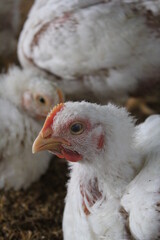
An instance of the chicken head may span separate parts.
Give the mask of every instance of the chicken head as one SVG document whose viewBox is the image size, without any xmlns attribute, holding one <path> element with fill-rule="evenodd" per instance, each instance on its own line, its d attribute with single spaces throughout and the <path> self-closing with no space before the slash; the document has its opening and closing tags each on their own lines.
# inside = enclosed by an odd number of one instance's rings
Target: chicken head
<svg viewBox="0 0 160 240">
<path fill-rule="evenodd" d="M 63 104 L 63 103 L 58 105 L 51 111 L 46 120 L 42 129 L 33 146 L 33 152 L 45 150 L 49 150 L 60 158 L 64 158 L 72 162 L 80 161 L 84 159 L 88 161 L 91 159 L 92 151 L 95 154 L 99 154 L 100 151 L 103 150 L 105 139 L 104 135 L 103 124 L 95 118 L 93 109 L 91 107 L 89 117 L 87 115 L 87 107 L 85 112 L 84 109 L 86 105 L 83 101 L 79 106 L 78 112 L 76 109 L 76 105 L 71 103 Z M 83 109 L 83 114 L 81 109 L 81 108 Z M 72 109 L 72 111 L 69 110 Z"/>
</svg>

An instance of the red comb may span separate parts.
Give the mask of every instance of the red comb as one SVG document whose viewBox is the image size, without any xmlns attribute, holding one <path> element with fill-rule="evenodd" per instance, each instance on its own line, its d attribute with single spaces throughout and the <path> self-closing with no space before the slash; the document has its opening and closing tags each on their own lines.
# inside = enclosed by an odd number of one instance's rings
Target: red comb
<svg viewBox="0 0 160 240">
<path fill-rule="evenodd" d="M 59 111 L 64 107 L 64 103 L 59 103 L 61 104 L 56 105 L 51 111 L 47 117 L 44 124 L 42 131 L 43 132 L 49 127 L 50 127 L 53 122 L 54 118 Z"/>
</svg>

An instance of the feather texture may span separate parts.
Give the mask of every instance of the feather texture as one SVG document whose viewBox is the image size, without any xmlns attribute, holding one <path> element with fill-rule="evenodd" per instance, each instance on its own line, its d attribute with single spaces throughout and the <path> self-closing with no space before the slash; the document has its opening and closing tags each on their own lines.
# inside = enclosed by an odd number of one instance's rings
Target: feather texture
<svg viewBox="0 0 160 240">
<path fill-rule="evenodd" d="M 0 188 L 6 188 L 4 189 L 15 188 L 13 189 L 27 188 L 30 184 L 38 179 L 46 170 L 49 164 L 50 155 L 48 153 L 44 153 L 34 156 L 31 151 L 32 143 L 42 126 L 43 120 L 52 106 L 60 102 L 58 91 L 60 91 L 57 87 L 55 83 L 46 78 L 45 74 L 39 75 L 34 71 L 27 69 L 23 70 L 18 67 L 13 66 L 8 73 L 0 75 L 0 132 L 1 136 L 0 147 Z"/>
<path fill-rule="evenodd" d="M 159 31 L 160 23 L 160 1 L 129 0 L 123 0 L 119 1 L 115 0 L 92 0 L 88 1 L 72 0 L 73 1 L 63 0 L 59 1 L 55 0 L 36 0 L 26 22 L 20 36 L 18 47 L 18 53 L 21 64 L 25 67 L 32 67 L 46 71 L 61 79 L 61 81 L 57 80 L 65 93 L 73 98 L 73 92 L 77 99 L 83 100 L 86 93 L 86 98 L 96 100 L 102 103 L 110 99 L 122 98 L 130 93 L 135 91 L 140 88 L 144 89 L 148 84 L 151 88 L 160 78 L 160 56 L 160 49 L 159 51 L 160 39 Z"/>
<path fill-rule="evenodd" d="M 47 153 L 43 153 L 33 157 L 31 150 L 32 143 L 36 135 L 40 129 L 41 125 L 34 120 L 25 113 L 21 111 L 8 101 L 0 98 L 0 113 L 1 111 L 0 120 L 0 132 L 2 137 L 0 143 L 0 188 L 6 188 L 4 189 L 15 188 L 13 189 L 27 188 L 31 183 L 36 181 L 46 170 L 49 164 L 50 155 Z"/>
<path fill-rule="evenodd" d="M 67 102 L 54 115 L 54 121 L 51 121 L 52 112 L 46 120 L 45 124 L 34 143 L 33 150 L 35 152 L 48 149 L 58 156 L 65 157 L 67 151 L 67 158 L 70 168 L 70 176 L 63 219 L 64 240 L 91 240 L 108 239 L 115 240 L 119 239 L 124 240 L 144 240 L 159 239 L 160 235 L 160 214 L 159 210 L 160 198 L 159 187 L 160 189 L 160 178 L 159 174 L 160 166 L 160 152 L 159 148 L 160 140 L 159 128 L 160 120 L 160 116 L 154 116 L 150 117 L 142 124 L 136 127 L 132 118 L 123 108 L 119 108 L 111 104 L 104 106 L 83 102 Z M 99 149 L 99 139 L 103 136 L 103 142 Z M 47 128 L 50 128 L 50 134 L 46 136 Z"/>
</svg>

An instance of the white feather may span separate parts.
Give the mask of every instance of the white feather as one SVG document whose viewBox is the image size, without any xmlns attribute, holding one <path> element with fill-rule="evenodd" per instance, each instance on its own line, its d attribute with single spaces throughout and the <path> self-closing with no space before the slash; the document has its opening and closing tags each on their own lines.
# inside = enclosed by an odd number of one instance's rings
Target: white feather
<svg viewBox="0 0 160 240">
<path fill-rule="evenodd" d="M 47 153 L 41 153 L 36 156 L 32 154 L 31 150 L 33 141 L 36 135 L 40 129 L 41 125 L 26 114 L 20 111 L 11 103 L 6 100 L 0 99 L 0 132 L 1 136 L 0 147 L 0 188 L 6 188 L 4 189 L 15 188 L 13 189 L 27 188 L 32 183 L 36 181 L 46 170 L 49 164 L 50 155 Z"/>
<path fill-rule="evenodd" d="M 160 1 L 143 1 L 145 0 L 119 1 L 115 0 L 109 1 L 100 1 L 94 0 L 88 1 L 72 0 L 60 0 L 62 1 L 52 0 L 37 0 L 32 9 L 21 33 L 18 46 L 18 53 L 21 64 L 25 67 L 35 67 L 59 76 L 62 78 L 61 84 L 65 93 L 78 95 L 77 99 L 84 99 L 83 90 L 88 92 L 103 102 L 111 98 L 116 98 L 121 97 L 133 91 L 143 82 L 152 80 L 159 81 L 160 74 L 159 70 L 160 62 L 160 40 L 158 31 L 157 18 L 160 12 Z M 72 79 L 76 80 L 76 86 L 72 88 L 71 84 L 73 84 Z"/>
<path fill-rule="evenodd" d="M 141 240 L 160 239 L 160 211 L 159 207 L 160 201 L 160 155 L 160 115 L 154 115 L 149 117 L 145 122 L 138 126 L 135 134 L 137 150 L 141 152 L 143 157 L 146 159 L 145 164 L 140 172 L 127 188 L 126 193 L 122 199 L 122 203 L 126 210 L 129 214 L 129 221 L 130 229 L 135 239 Z"/>
<path fill-rule="evenodd" d="M 59 98 L 57 92 L 57 86 L 53 82 L 46 78 L 45 74 L 38 75 L 36 71 L 27 69 L 23 70 L 18 67 L 13 66 L 8 73 L 0 75 L 0 132 L 1 136 L 0 147 L 0 188 L 6 188 L 4 189 L 15 188 L 13 189 L 27 188 L 32 183 L 36 181 L 46 170 L 49 164 L 50 155 L 47 153 L 41 153 L 36 156 L 32 154 L 32 144 L 42 125 L 44 114 L 46 109 L 51 110 L 49 109 L 59 102 Z M 47 97 L 50 101 L 46 107 L 40 105 L 36 97 L 35 97 L 38 93 L 40 96 Z M 25 108 L 24 97 L 27 92 L 31 98 L 27 109 Z M 42 117 L 38 119 L 40 115 Z"/>
<path fill-rule="evenodd" d="M 160 206 L 160 195 L 159 191 L 160 187 L 160 150 L 159 146 L 160 142 L 160 133 L 159 129 L 160 121 L 160 116 L 153 116 L 137 127 L 135 127 L 134 121 L 123 108 L 118 108 L 113 105 L 102 106 L 85 102 L 67 102 L 61 110 L 55 116 L 52 126 L 54 135 L 66 140 L 71 144 L 63 147 L 73 152 L 76 152 L 82 156 L 82 160 L 70 164 L 70 176 L 63 219 L 63 231 L 65 240 L 97 240 L 102 239 L 109 240 L 129 240 L 133 239 L 140 240 L 144 240 L 159 239 L 160 215 L 159 204 Z M 70 131 L 69 124 L 80 121 L 85 124 L 85 130 L 80 134 L 73 135 Z M 103 148 L 97 150 L 97 138 L 102 135 L 105 136 Z"/>
</svg>

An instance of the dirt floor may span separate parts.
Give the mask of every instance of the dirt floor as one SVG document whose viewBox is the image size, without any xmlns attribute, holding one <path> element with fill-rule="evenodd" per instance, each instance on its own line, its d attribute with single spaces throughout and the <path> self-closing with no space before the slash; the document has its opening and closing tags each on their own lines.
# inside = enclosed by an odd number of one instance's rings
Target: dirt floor
<svg viewBox="0 0 160 240">
<path fill-rule="evenodd" d="M 62 229 L 61 231 L 63 209 L 66 192 L 65 184 L 67 180 L 67 167 L 66 162 L 59 159 L 53 158 L 49 168 L 45 175 L 41 177 L 41 179 L 26 190 L 16 191 L 11 190 L 6 192 L 2 190 L 0 192 L 0 240 L 59 240 L 63 239 L 62 236 Z"/>
</svg>

